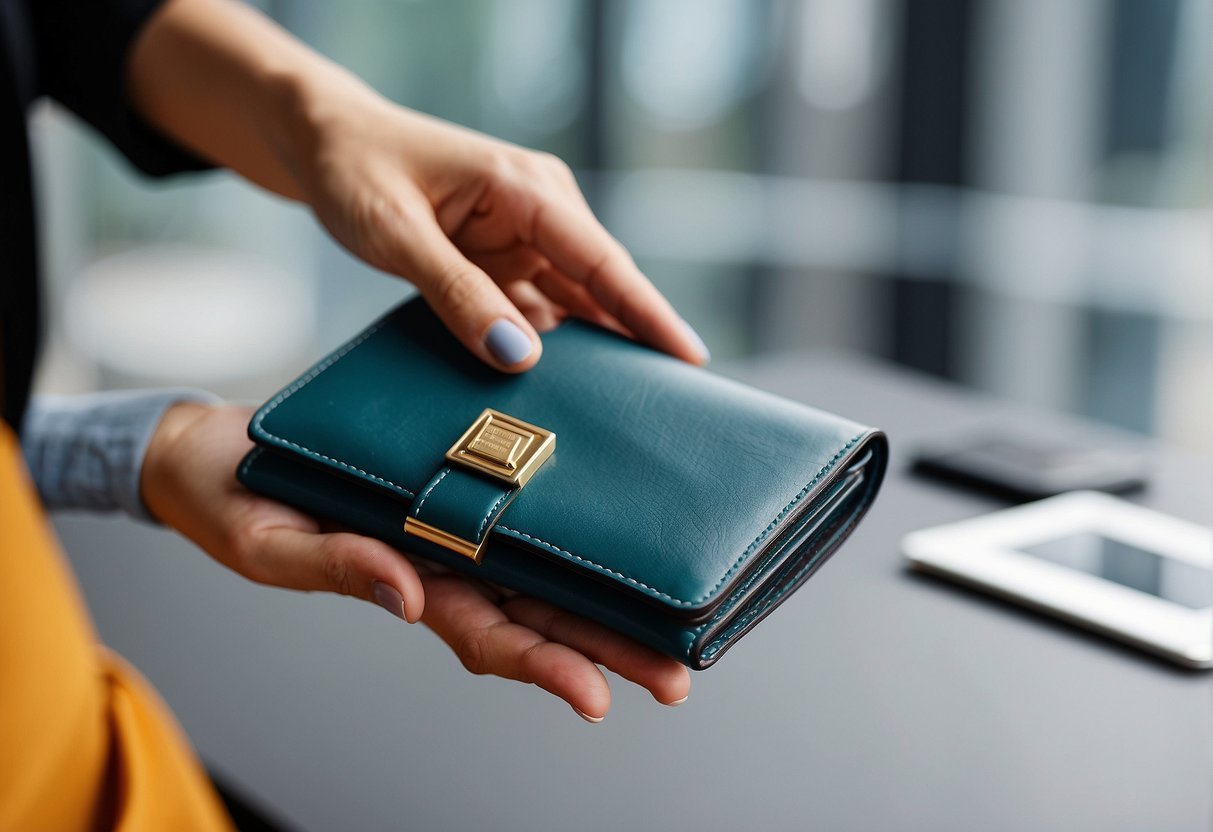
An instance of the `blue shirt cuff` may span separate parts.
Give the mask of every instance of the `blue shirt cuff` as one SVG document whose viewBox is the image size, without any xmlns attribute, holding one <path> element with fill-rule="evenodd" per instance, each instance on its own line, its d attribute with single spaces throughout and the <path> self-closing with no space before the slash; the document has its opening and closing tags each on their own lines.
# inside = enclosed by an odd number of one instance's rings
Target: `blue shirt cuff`
<svg viewBox="0 0 1213 832">
<path fill-rule="evenodd" d="M 180 388 L 156 390 L 120 391 L 66 396 L 42 395 L 32 399 L 24 421 L 21 437 L 25 460 L 41 498 L 49 509 L 81 509 L 97 511 L 122 511 L 135 518 L 157 523 L 144 505 L 140 491 L 140 474 L 149 442 L 166 409 L 179 402 L 219 403 L 221 399 L 206 391 Z"/>
</svg>

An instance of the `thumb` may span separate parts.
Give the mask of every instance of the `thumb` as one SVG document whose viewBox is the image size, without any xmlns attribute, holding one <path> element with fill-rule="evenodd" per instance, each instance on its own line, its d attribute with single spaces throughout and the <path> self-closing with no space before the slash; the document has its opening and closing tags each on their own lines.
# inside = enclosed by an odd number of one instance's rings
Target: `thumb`
<svg viewBox="0 0 1213 832">
<path fill-rule="evenodd" d="M 284 526 L 263 528 L 246 544 L 250 548 L 245 558 L 256 563 L 252 576 L 261 582 L 287 588 L 308 591 L 328 591 L 356 597 L 377 604 L 412 624 L 421 618 L 424 605 L 424 592 L 419 576 L 413 566 L 399 551 L 376 539 L 345 532 L 318 534 Z"/>
<path fill-rule="evenodd" d="M 483 271 L 467 259 L 450 240 L 431 216 L 409 227 L 409 239 L 401 241 L 403 271 L 417 286 L 433 310 L 466 348 L 490 366 L 506 372 L 520 372 L 530 368 L 538 361 L 542 348 L 537 332 L 496 283 Z"/>
</svg>

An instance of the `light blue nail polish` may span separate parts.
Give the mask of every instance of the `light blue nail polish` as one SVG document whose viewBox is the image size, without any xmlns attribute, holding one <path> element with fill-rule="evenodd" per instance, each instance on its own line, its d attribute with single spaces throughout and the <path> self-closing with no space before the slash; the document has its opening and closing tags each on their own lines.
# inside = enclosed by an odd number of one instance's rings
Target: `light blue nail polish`
<svg viewBox="0 0 1213 832">
<path fill-rule="evenodd" d="M 710 351 L 701 337 L 691 325 L 683 319 L 682 323 L 687 334 L 696 345 L 704 362 L 710 361 L 711 357 Z"/>
<path fill-rule="evenodd" d="M 504 365 L 511 366 L 524 360 L 531 354 L 533 347 L 531 340 L 518 326 L 508 319 L 500 318 L 491 325 L 485 336 L 485 345 L 492 355 Z"/>
</svg>

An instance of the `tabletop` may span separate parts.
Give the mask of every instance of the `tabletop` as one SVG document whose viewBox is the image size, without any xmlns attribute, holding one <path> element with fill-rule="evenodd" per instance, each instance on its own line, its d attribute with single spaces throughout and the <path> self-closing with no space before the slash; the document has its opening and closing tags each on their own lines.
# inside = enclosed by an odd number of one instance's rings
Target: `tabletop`
<svg viewBox="0 0 1213 832">
<path fill-rule="evenodd" d="M 887 482 L 870 514 L 840 551 L 808 584 L 710 670 L 695 674 L 688 703 L 669 710 L 613 677 L 614 706 L 602 725 L 585 724 L 563 703 L 535 688 L 467 674 L 439 640 L 419 625 L 410 627 L 366 603 L 257 587 L 229 573 L 173 534 L 119 519 L 64 516 L 55 520 L 105 640 L 137 665 L 160 688 L 207 762 L 299 829 L 692 830 L 746 829 L 946 830 L 1204 830 L 1213 818 L 1213 676 L 1180 669 L 1061 623 L 906 570 L 898 546 L 905 532 L 997 509 L 999 501 L 910 476 L 908 451 L 954 431 L 1001 423 L 1088 435 L 1102 431 L 1091 425 L 982 398 L 932 380 L 854 357 L 781 355 L 727 368 L 741 380 L 887 430 L 893 450 Z M 1207 524 L 1213 499 L 1209 460 L 1147 445 L 1155 466 L 1151 487 L 1134 500 Z"/>
</svg>

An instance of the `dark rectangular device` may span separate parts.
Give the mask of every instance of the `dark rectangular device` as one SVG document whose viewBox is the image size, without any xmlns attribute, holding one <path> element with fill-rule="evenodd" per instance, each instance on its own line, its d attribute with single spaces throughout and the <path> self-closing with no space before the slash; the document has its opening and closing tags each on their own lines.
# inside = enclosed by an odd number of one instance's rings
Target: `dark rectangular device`
<svg viewBox="0 0 1213 832">
<path fill-rule="evenodd" d="M 1108 444 L 1043 435 L 992 430 L 974 434 L 952 443 L 922 449 L 915 455 L 913 469 L 915 473 L 958 484 L 981 489 L 1017 502 L 1029 501 L 1077 490 L 1094 490 L 1112 493 L 1126 493 L 1142 488 L 1147 482 L 1148 468 L 1144 455 Z"/>
</svg>

